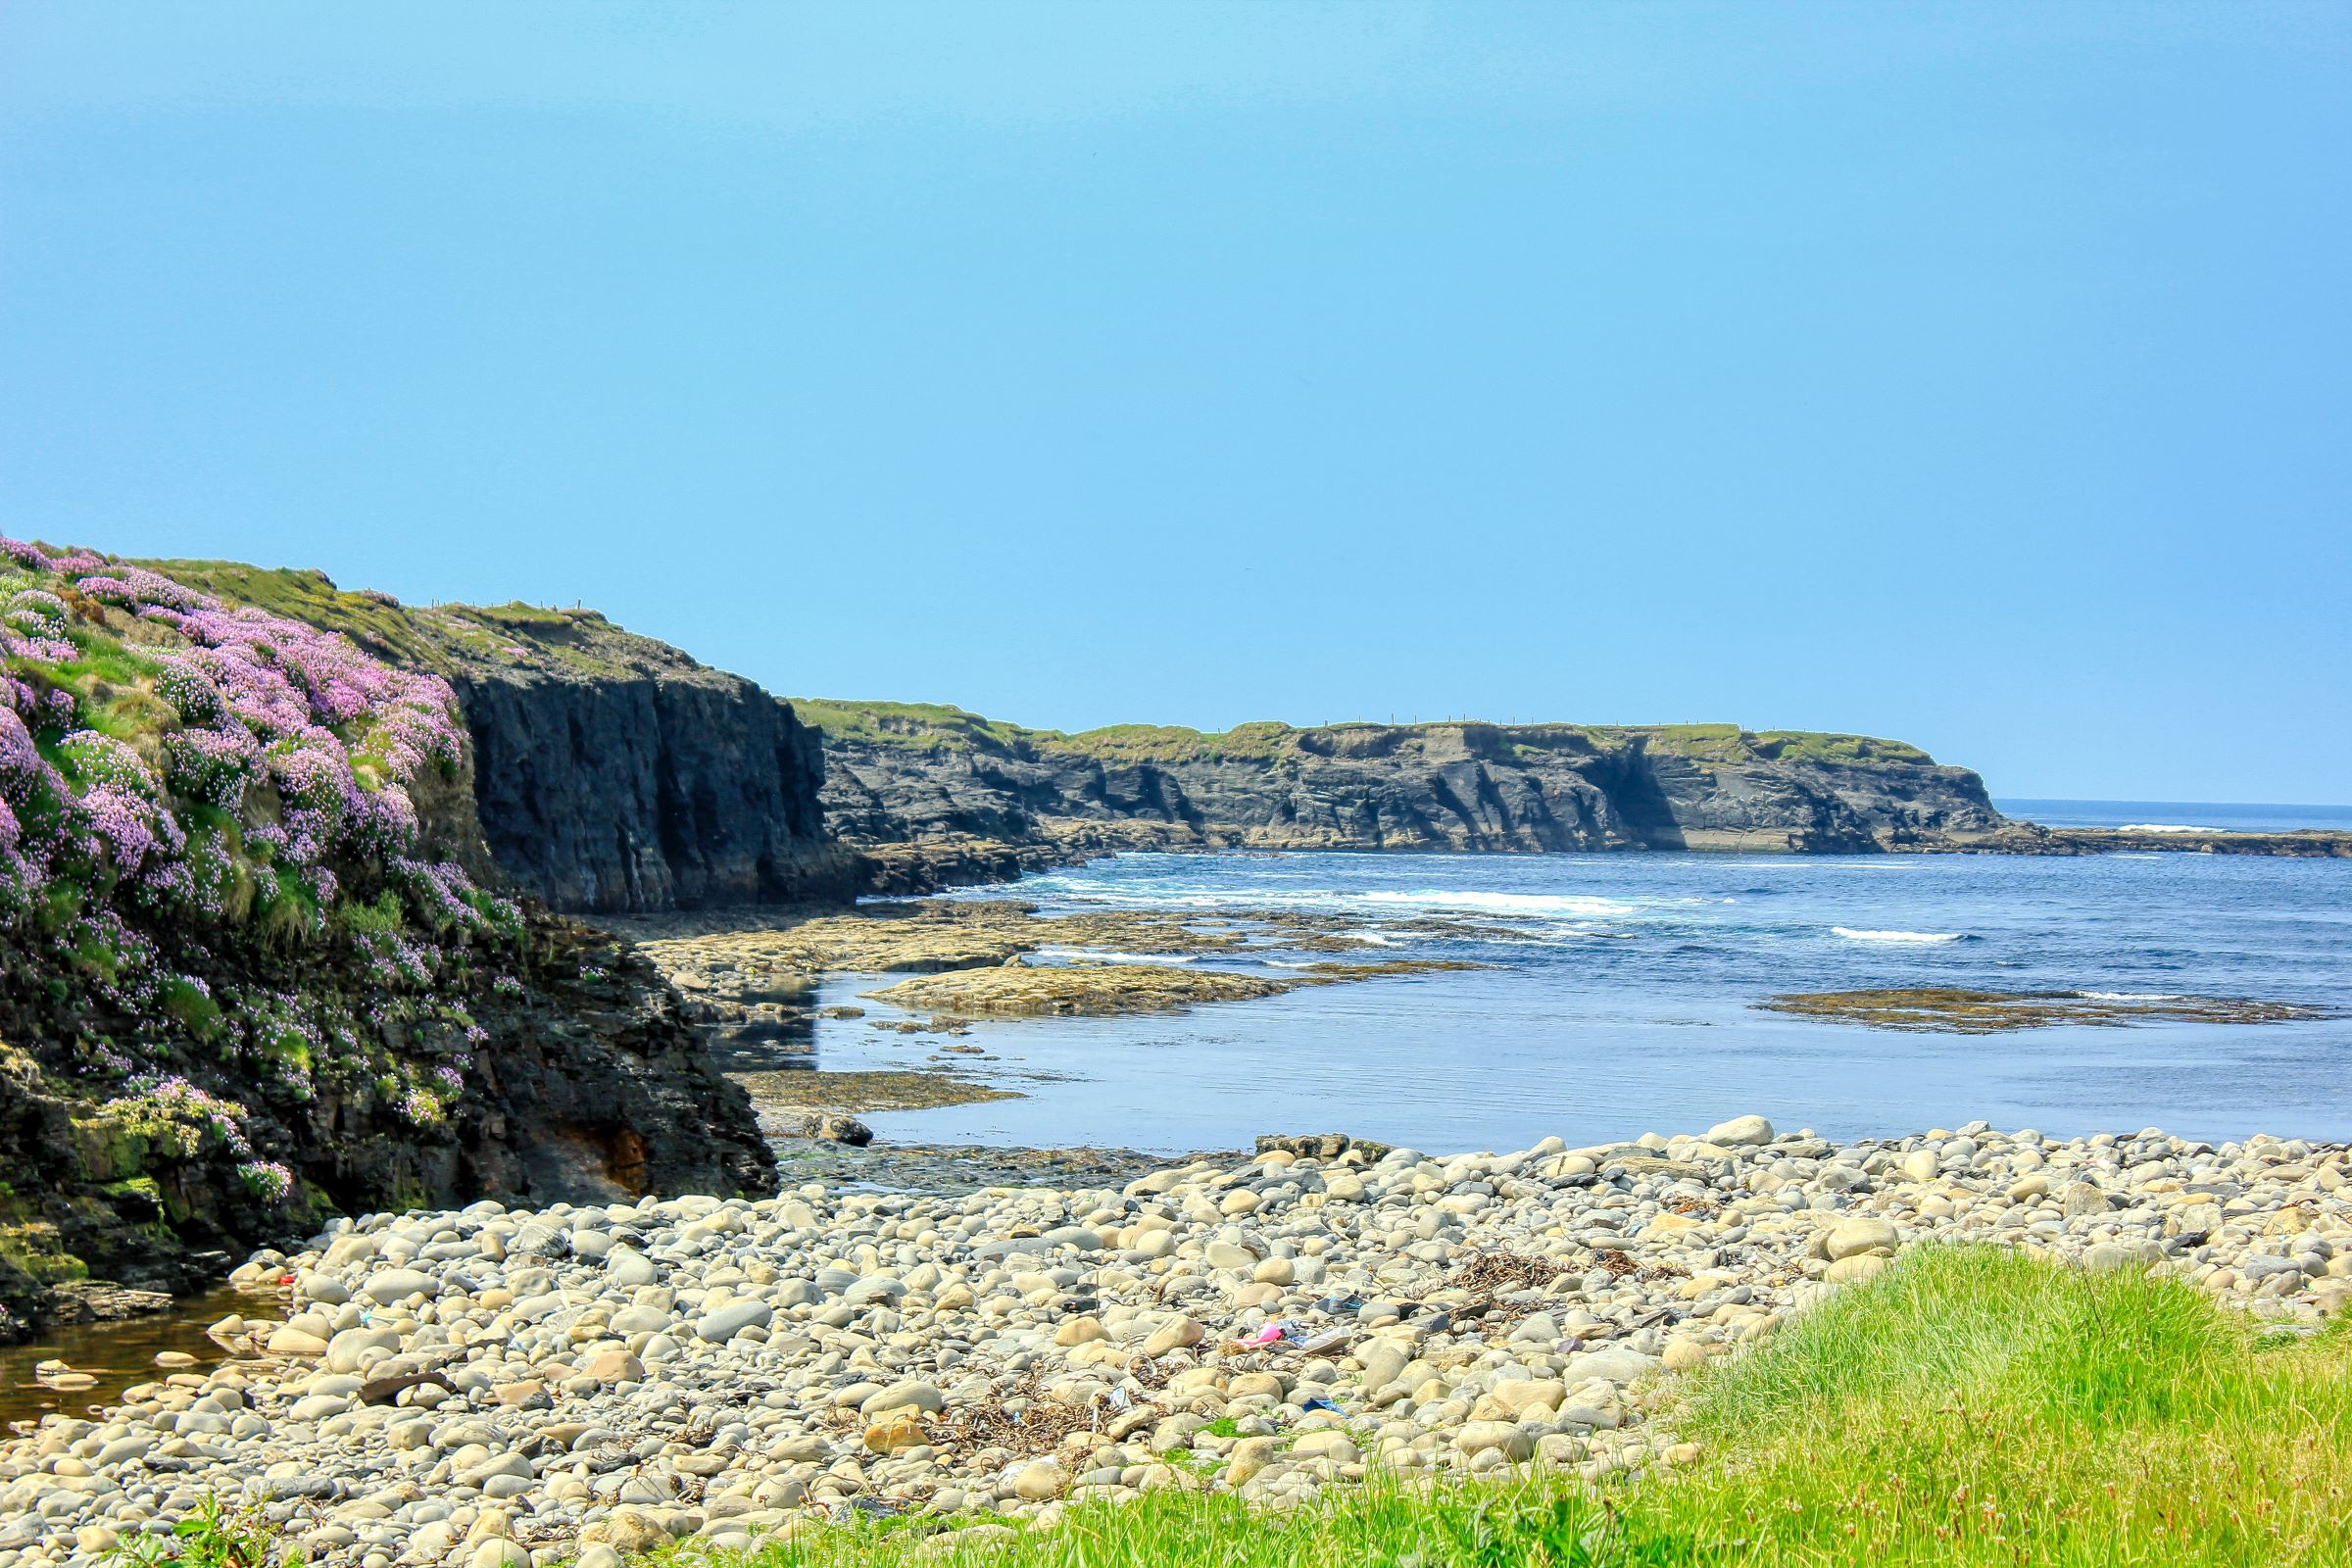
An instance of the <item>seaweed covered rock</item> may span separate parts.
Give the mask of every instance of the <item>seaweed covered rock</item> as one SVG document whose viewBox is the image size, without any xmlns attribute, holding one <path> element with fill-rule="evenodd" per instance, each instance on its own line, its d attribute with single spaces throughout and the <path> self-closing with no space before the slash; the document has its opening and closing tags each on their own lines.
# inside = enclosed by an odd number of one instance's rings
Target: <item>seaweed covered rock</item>
<svg viewBox="0 0 2352 1568">
<path fill-rule="evenodd" d="M 100 556 L 0 540 L 0 1152 L 11 1163 L 0 1210 L 0 1332 L 40 1313 L 41 1292 L 97 1270 L 132 1283 L 181 1287 L 218 1261 L 207 1254 L 299 1229 L 334 1207 L 627 1195 L 654 1190 L 764 1191 L 773 1181 L 748 1103 L 705 1060 L 661 977 L 618 944 L 480 888 L 467 868 L 489 864 L 471 809 L 468 738 L 448 683 L 367 657 L 345 638 L 250 607 L 233 608 L 164 575 Z"/>
</svg>

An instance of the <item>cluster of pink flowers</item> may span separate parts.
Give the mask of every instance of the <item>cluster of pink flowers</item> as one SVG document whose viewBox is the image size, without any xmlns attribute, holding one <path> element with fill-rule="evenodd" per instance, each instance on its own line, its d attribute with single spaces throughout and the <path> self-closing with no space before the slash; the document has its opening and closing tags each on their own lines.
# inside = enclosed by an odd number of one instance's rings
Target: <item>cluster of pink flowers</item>
<svg viewBox="0 0 2352 1568">
<path fill-rule="evenodd" d="M 154 892 L 187 891 L 198 880 L 173 868 L 186 841 L 168 805 L 172 796 L 238 812 L 256 785 L 270 787 L 283 836 L 258 835 L 320 897 L 331 897 L 338 880 L 329 862 L 406 857 L 417 840 L 417 816 L 407 787 L 427 767 L 457 767 L 465 743 L 454 692 L 438 677 L 401 670 L 367 657 L 343 637 L 251 608 L 231 608 L 151 570 L 109 562 L 83 550 L 55 555 L 23 541 L 0 539 L 0 655 L 19 667 L 0 688 L 0 804 L 9 809 L 6 852 L 24 852 L 30 817 L 58 816 L 52 855 L 74 850 Z M 64 774 L 42 758 L 31 736 L 72 722 L 74 699 L 59 686 L 18 677 L 76 660 L 70 601 L 77 597 L 173 630 L 186 646 L 154 657 L 154 690 L 181 723 L 163 738 L 160 778 L 129 746 L 85 729 L 58 742 Z"/>
<path fill-rule="evenodd" d="M 368 973 L 376 983 L 391 989 L 427 987 L 433 983 L 439 966 L 439 955 L 436 949 L 398 932 L 367 933 L 359 938 L 359 946 L 368 957 Z"/>
<path fill-rule="evenodd" d="M 510 901 L 485 895 L 476 890 L 461 868 L 449 863 L 395 856 L 386 861 L 387 879 L 403 890 L 433 923 L 469 930 L 484 930 L 496 926 L 513 928 L 520 919 L 519 911 Z"/>
<path fill-rule="evenodd" d="M 251 1192 L 265 1202 L 273 1204 L 282 1202 L 294 1187 L 293 1173 L 282 1163 L 271 1160 L 246 1162 L 237 1166 L 237 1173 Z"/>
<path fill-rule="evenodd" d="M 208 1133 L 220 1138 L 231 1153 L 249 1157 L 253 1152 L 241 1125 L 249 1112 L 243 1103 L 216 1096 L 176 1074 L 154 1075 L 132 1080 L 126 1087 L 131 1093 L 105 1102 L 100 1112 L 143 1135 L 172 1144 L 182 1156 L 198 1152 Z"/>
<path fill-rule="evenodd" d="M 429 770 L 456 771 L 466 744 L 455 694 L 444 680 L 371 660 L 346 638 L 251 608 L 230 606 L 156 572 L 97 556 L 0 538 L 0 941 L 40 940 L 76 986 L 141 1023 L 73 1042 L 74 1071 L 117 1084 L 105 1108 L 186 1156 L 224 1152 L 255 1194 L 275 1202 L 295 1185 L 286 1167 L 254 1154 L 244 1103 L 208 1093 L 170 1070 L 186 1046 L 170 1019 L 277 1096 L 313 1094 L 315 1077 L 376 1082 L 385 1104 L 421 1126 L 445 1121 L 471 1058 L 427 1069 L 404 1058 L 415 1040 L 429 1053 L 488 1039 L 455 1002 L 473 981 L 465 937 L 515 928 L 517 910 L 477 891 L 461 868 L 424 853 L 414 788 Z M 356 896 L 330 926 L 379 987 L 364 1016 L 334 991 L 298 994 L 233 984 L 211 988 L 161 956 L 231 907 L 270 907 L 296 890 L 325 909 L 348 882 Z M 393 929 L 367 926 L 354 913 L 387 891 L 397 896 Z M 122 704 L 126 661 L 156 702 Z M 42 898 L 67 923 L 29 918 Z"/>
<path fill-rule="evenodd" d="M 401 1096 L 397 1107 L 403 1118 L 419 1127 L 437 1125 L 446 1118 L 447 1108 L 442 1099 L 426 1089 L 420 1087 L 411 1089 Z"/>
<path fill-rule="evenodd" d="M 240 726 L 218 728 L 188 728 L 166 735 L 163 744 L 165 774 L 173 792 L 189 800 L 202 802 L 234 812 L 242 807 L 245 793 L 261 762 L 261 748 L 250 732 Z"/>
</svg>

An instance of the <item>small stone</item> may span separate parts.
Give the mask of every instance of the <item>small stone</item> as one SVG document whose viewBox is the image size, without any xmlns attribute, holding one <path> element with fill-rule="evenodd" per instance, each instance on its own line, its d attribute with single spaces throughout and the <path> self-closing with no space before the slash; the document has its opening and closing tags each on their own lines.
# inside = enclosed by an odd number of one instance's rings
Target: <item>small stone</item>
<svg viewBox="0 0 2352 1568">
<path fill-rule="evenodd" d="M 631 1249 L 616 1247 L 607 1253 L 604 1264 L 605 1270 L 615 1285 L 631 1288 L 654 1285 L 660 1279 L 660 1269 L 648 1258 Z"/>
<path fill-rule="evenodd" d="M 645 1369 L 639 1358 L 624 1348 L 615 1348 L 593 1354 L 582 1369 L 582 1374 L 606 1386 L 628 1382 L 642 1382 L 645 1378 Z"/>
<path fill-rule="evenodd" d="M 1064 1348 L 1105 1339 L 1107 1334 L 1100 1319 L 1092 1316 L 1081 1316 L 1063 1321 L 1056 1330 L 1054 1344 Z"/>
<path fill-rule="evenodd" d="M 388 1305 L 418 1296 L 431 1298 L 439 1295 L 442 1288 L 441 1281 L 434 1276 L 416 1269 L 394 1268 L 371 1275 L 362 1283 L 362 1292 L 376 1303 Z"/>
<path fill-rule="evenodd" d="M 1363 1368 L 1363 1386 L 1367 1391 L 1376 1392 L 1396 1380 L 1412 1358 L 1411 1347 L 1400 1341 L 1389 1339 L 1376 1339 L 1356 1349 L 1355 1356 Z"/>
<path fill-rule="evenodd" d="M 859 1413 L 870 1421 L 896 1410 L 906 1409 L 936 1415 L 946 1407 L 942 1392 L 931 1384 L 911 1380 L 895 1384 L 867 1397 L 859 1406 Z"/>
<path fill-rule="evenodd" d="M 1016 1495 L 1029 1501 L 1047 1501 L 1060 1497 L 1070 1485 L 1070 1476 L 1061 1466 L 1049 1459 L 1037 1459 L 1023 1466 L 1015 1475 L 1012 1485 Z"/>
<path fill-rule="evenodd" d="M 1144 1354 L 1154 1358 L 1167 1354 L 1176 1349 L 1199 1345 L 1206 1334 L 1201 1325 L 1189 1316 L 1179 1315 L 1153 1332 L 1145 1343 Z"/>
<path fill-rule="evenodd" d="M 1771 1143 L 1775 1133 L 1772 1124 L 1761 1115 L 1750 1114 L 1737 1117 L 1709 1128 L 1703 1136 L 1703 1142 L 1729 1148 L 1761 1146 Z"/>
<path fill-rule="evenodd" d="M 2108 1194 L 2096 1185 L 2085 1182 L 2076 1182 L 2067 1186 L 2060 1198 L 2062 1212 L 2070 1219 L 2107 1212 L 2111 1206 Z"/>
<path fill-rule="evenodd" d="M 1330 1428 L 1305 1432 L 1293 1444 L 1293 1452 L 1302 1455 L 1320 1455 L 1340 1464 L 1353 1463 L 1361 1458 L 1361 1451 L 1346 1432 Z"/>
<path fill-rule="evenodd" d="M 1236 1271 L 1253 1268 L 1259 1260 L 1259 1254 L 1234 1243 L 1219 1239 L 1211 1239 L 1202 1250 L 1203 1259 L 1212 1267 Z"/>
<path fill-rule="evenodd" d="M 1453 1438 L 1454 1447 L 1468 1458 L 1491 1450 L 1500 1452 L 1505 1460 L 1518 1463 L 1534 1453 L 1535 1438 L 1513 1423 L 1497 1421 L 1469 1421 L 1459 1428 Z"/>
<path fill-rule="evenodd" d="M 765 1327 L 773 1321 L 773 1310 L 766 1302 L 757 1299 L 743 1299 L 726 1303 L 702 1317 L 695 1326 L 696 1337 L 707 1342 L 724 1343 L 751 1327 Z"/>
<path fill-rule="evenodd" d="M 1237 1488 L 1247 1483 L 1266 1468 L 1277 1451 L 1276 1440 L 1266 1435 L 1240 1439 L 1229 1453 L 1224 1475 L 1226 1484 Z"/>
<path fill-rule="evenodd" d="M 1898 1233 L 1890 1222 L 1875 1216 L 1858 1216 L 1839 1223 L 1828 1233 L 1825 1255 L 1833 1262 L 1866 1252 L 1892 1254 L 1899 1243 Z"/>
<path fill-rule="evenodd" d="M 903 1409 L 865 1428 L 862 1440 L 865 1447 L 873 1453 L 887 1455 L 928 1444 L 930 1440 L 912 1411 Z"/>
</svg>

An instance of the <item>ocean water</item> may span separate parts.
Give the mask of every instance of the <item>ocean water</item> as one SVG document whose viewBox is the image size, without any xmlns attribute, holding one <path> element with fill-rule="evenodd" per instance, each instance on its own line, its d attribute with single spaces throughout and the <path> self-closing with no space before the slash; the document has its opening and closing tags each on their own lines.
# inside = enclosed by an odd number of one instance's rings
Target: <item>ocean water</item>
<svg viewBox="0 0 2352 1568">
<path fill-rule="evenodd" d="M 2286 832 L 2306 829 L 2352 831 L 2352 806 L 2002 799 L 1994 803 L 2005 815 L 2053 827 L 2130 827 L 2166 830 L 2201 829 L 2251 832 Z"/>
<path fill-rule="evenodd" d="M 1696 1130 L 1740 1112 L 1843 1138 L 1956 1126 L 1972 1119 L 2063 1135 L 2151 1127 L 2215 1142 L 2257 1132 L 2352 1139 L 2352 1017 L 2260 1025 L 2073 1026 L 1975 1036 L 1881 1031 L 1756 1010 L 1775 992 L 1925 985 L 2251 997 L 2352 1011 L 2352 861 L 2191 855 L 1780 857 L 1627 853 L 1540 857 L 1345 854 L 1131 855 L 957 896 L 1021 896 L 1052 911 L 1117 906 L 1227 914 L 1272 909 L 1321 911 L 1374 920 L 1366 955 L 1468 958 L 1495 968 L 1379 979 L 1141 1018 L 1012 1020 L 978 1024 L 968 1039 L 998 1059 L 947 1058 L 1027 1098 L 868 1119 L 889 1139 L 1185 1151 L 1246 1147 L 1256 1134 L 1339 1131 L 1435 1152 L 1521 1148 L 1555 1133 L 1573 1142 Z M 814 1045 L 826 1068 L 918 1065 L 940 1042 L 824 1019 Z M 1193 961 L 1275 971 L 1307 956 L 1270 952 Z M 841 975 L 825 982 L 823 1002 L 852 1003 L 881 979 Z"/>
</svg>

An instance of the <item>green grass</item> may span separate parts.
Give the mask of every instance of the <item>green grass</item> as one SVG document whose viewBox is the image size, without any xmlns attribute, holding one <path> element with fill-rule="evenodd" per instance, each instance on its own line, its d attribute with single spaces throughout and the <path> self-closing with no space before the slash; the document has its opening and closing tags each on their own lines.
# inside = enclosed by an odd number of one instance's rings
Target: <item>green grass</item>
<svg viewBox="0 0 2352 1568">
<path fill-rule="evenodd" d="M 1229 1495 L 1165 1492 L 1123 1506 L 1077 1505 L 1055 1530 L 1024 1533 L 1002 1547 L 919 1559 L 921 1522 L 817 1530 L 724 1568 L 884 1568 L 919 1561 L 988 1561 L 1009 1567 L 1336 1568 L 1510 1564 L 1655 1568 L 1677 1565 L 2147 1565 L 2338 1563 L 2352 1560 L 2345 1521 L 2352 1489 L 2352 1334 L 2278 1346 L 2187 1286 L 2135 1273 L 2093 1274 L 1991 1250 L 1922 1250 L 1870 1285 L 1850 1288 L 1760 1348 L 1695 1378 L 1675 1425 L 1701 1446 L 1701 1460 L 1594 1494 L 1572 1478 L 1533 1475 L 1418 1490 L 1384 1479 L 1286 1513 L 1250 1510 Z"/>
<path fill-rule="evenodd" d="M 1791 731 L 1764 731 L 1749 738 L 1757 754 L 1770 760 L 1853 763 L 1891 762 L 1933 764 L 1933 757 L 1921 749 L 1902 742 L 1849 734 Z"/>
<path fill-rule="evenodd" d="M 1036 731 L 970 712 L 951 705 L 794 698 L 788 700 L 801 719 L 836 737 L 871 745 L 930 750 L 1015 752 L 1054 738 L 1053 732 Z"/>
<path fill-rule="evenodd" d="M 416 623 L 408 610 L 363 594 L 341 590 L 321 572 L 306 569 L 269 568 L 220 561 L 155 560 L 137 562 L 189 587 L 236 604 L 246 604 L 350 637 L 362 649 L 421 668 L 440 669 L 446 664 L 432 637 Z"/>
<path fill-rule="evenodd" d="M 817 1531 L 753 1555 L 708 1553 L 724 1568 L 884 1568 L 916 1563 L 993 1563 L 1014 1568 L 1603 1568 L 1617 1561 L 1608 1512 L 1599 1502 L 1550 1482 L 1522 1476 L 1511 1481 L 1446 1487 L 1427 1494 L 1390 1480 L 1347 1491 L 1341 1500 L 1281 1512 L 1250 1507 L 1230 1494 L 1162 1492 L 1123 1505 L 1082 1505 L 1071 1509 L 1054 1530 L 1021 1533 L 1003 1544 L 924 1553 L 926 1535 L 901 1521 Z M 706 1554 L 688 1545 L 669 1554 L 685 1561 L 705 1560 Z M 967 1518 L 960 1525 L 1005 1522 Z"/>
<path fill-rule="evenodd" d="M 1514 755 L 1531 763 L 1558 752 L 1582 757 L 1642 741 L 1653 751 L 1706 762 L 1799 760 L 1852 764 L 1933 762 L 1928 753 L 1904 743 L 1863 736 L 1794 731 L 1748 732 L 1730 724 L 1643 726 L 1497 725 L 1477 721 L 1398 725 L 1353 722 L 1303 728 L 1280 722 L 1249 722 L 1225 731 L 1202 731 L 1184 726 L 1121 724 L 1073 733 L 1028 728 L 947 705 L 791 698 L 798 716 L 839 741 L 918 751 L 987 752 L 1026 757 L 1073 753 L 1116 765 L 1232 760 L 1271 761 L 1302 749 L 1314 751 L 1353 736 L 1412 735 L 1462 729 L 1493 731 L 1505 739 Z"/>
<path fill-rule="evenodd" d="M 111 1568 L 161 1568 L 165 1564 L 177 1564 L 181 1568 L 268 1568 L 275 1553 L 271 1531 L 256 1510 L 230 1507 L 216 1497 L 207 1497 L 194 1511 L 177 1521 L 169 1540 L 134 1535 L 107 1555 Z"/>
<path fill-rule="evenodd" d="M 1688 724 L 1642 727 L 1638 732 L 1646 735 L 1651 751 L 1705 761 L 1740 762 L 1753 760 L 1803 761 L 1864 765 L 1879 763 L 1933 764 L 1931 754 L 1903 742 L 1850 734 L 1780 730 L 1748 732 L 1730 724 Z"/>
<path fill-rule="evenodd" d="M 622 663 L 583 644 L 611 634 L 602 616 L 514 602 L 495 606 L 450 605 L 426 608 L 400 605 L 371 594 L 343 590 L 317 570 L 262 567 L 220 561 L 151 560 L 136 563 L 232 604 L 249 605 L 347 636 L 368 653 L 411 667 L 450 675 L 471 662 L 505 662 L 507 648 L 518 644 L 539 657 L 592 673 L 622 671 Z"/>
<path fill-rule="evenodd" d="M 2275 1347 L 2186 1284 L 2130 1273 L 2091 1274 L 1990 1249 L 1924 1251 L 1867 1288 L 1846 1294 L 1699 1388 L 1680 1427 L 1722 1458 L 1635 1494 L 1623 1517 L 1632 1562 L 2073 1564 L 2238 1564 L 2346 1561 L 2352 1550 L 2344 1523 L 2352 1487 L 2352 1337 L 2332 1330 L 2314 1344 Z"/>
</svg>

